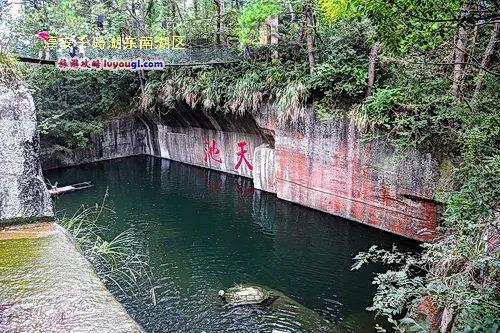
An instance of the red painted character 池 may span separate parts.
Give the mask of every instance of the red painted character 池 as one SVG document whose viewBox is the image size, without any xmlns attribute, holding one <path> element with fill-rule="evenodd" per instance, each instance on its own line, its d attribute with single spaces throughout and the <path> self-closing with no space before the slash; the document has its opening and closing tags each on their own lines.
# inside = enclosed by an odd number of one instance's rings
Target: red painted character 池
<svg viewBox="0 0 500 333">
<path fill-rule="evenodd" d="M 243 147 L 245 147 L 247 143 L 245 142 L 242 142 L 238 143 L 238 145 L 240 147 L 240 151 L 236 153 L 239 157 L 239 160 L 235 166 L 236 171 L 241 165 L 242 161 L 246 161 L 245 162 L 247 166 L 250 170 L 253 170 L 253 167 L 247 159 L 245 155 L 248 151 Z"/>
<path fill-rule="evenodd" d="M 209 145 L 209 140 L 205 141 L 206 148 L 205 149 L 205 154 L 204 161 L 207 162 L 209 157 L 213 160 L 219 163 L 222 163 L 222 158 L 220 157 L 218 158 L 215 156 L 220 154 L 220 150 L 216 147 L 216 141 L 214 140 L 212 140 L 212 145 Z"/>
</svg>

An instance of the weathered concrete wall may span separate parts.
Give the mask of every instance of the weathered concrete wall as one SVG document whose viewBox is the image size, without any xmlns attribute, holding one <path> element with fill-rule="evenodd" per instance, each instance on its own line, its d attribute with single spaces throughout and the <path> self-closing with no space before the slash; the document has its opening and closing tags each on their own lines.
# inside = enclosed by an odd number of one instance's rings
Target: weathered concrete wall
<svg viewBox="0 0 500 333">
<path fill-rule="evenodd" d="M 379 140 L 363 143 L 358 128 L 346 118 L 321 121 L 316 118 L 314 110 L 307 110 L 305 119 L 298 128 L 276 122 L 276 108 L 269 105 L 265 106 L 258 115 L 238 118 L 234 116 L 193 110 L 181 105 L 176 110 L 166 115 L 148 114 L 110 121 L 99 136 L 94 137 L 91 145 L 70 159 L 70 165 L 143 153 L 252 178 L 255 188 L 277 194 L 279 198 L 350 219 L 411 238 L 423 240 L 431 238 L 438 221 L 438 207 L 432 199 L 439 181 L 439 159 L 433 156 L 415 151 L 403 159 L 396 158 L 393 150 L 387 142 Z M 237 169 L 242 147 L 248 164 L 243 160 Z M 428 234 L 419 234 L 424 229 L 428 230 Z"/>
<path fill-rule="evenodd" d="M 155 129 L 156 134 L 154 141 L 153 155 L 198 166 L 221 171 L 246 177 L 253 178 L 254 168 L 254 150 L 263 143 L 264 139 L 253 118 L 248 115 L 241 117 L 216 113 L 205 112 L 199 109 L 195 110 L 179 104 L 176 110 L 159 117 L 153 114 L 147 115 L 147 120 Z"/>
<path fill-rule="evenodd" d="M 253 177 L 254 181 L 254 185 L 256 189 L 262 190 L 267 192 L 276 193 L 275 162 L 275 153 L 274 149 L 270 148 L 269 144 L 264 144 L 256 148 L 254 155 L 254 173 Z"/>
<path fill-rule="evenodd" d="M 2 309 L 0 324 L 0 332 L 14 332 L 87 333 L 91 332 L 108 333 L 141 333 L 145 332 L 129 315 L 121 304 L 114 298 L 83 255 L 71 235 L 61 227 L 54 223 L 43 223 L 35 225 L 29 225 L 24 228 L 9 228 L 0 234 L 0 266 L 2 270 L 0 277 Z"/>
<path fill-rule="evenodd" d="M 21 83 L 13 83 L 9 85 L 0 84 L 0 220 L 6 220 L 18 218 L 30 218 L 47 217 L 53 215 L 51 199 L 45 185 L 40 164 L 40 144 L 34 103 L 31 95 L 27 88 Z"/>
<path fill-rule="evenodd" d="M 253 178 L 253 158 L 255 149 L 264 142 L 253 119 L 248 116 L 240 118 L 232 117 L 214 113 L 207 113 L 200 110 L 192 110 L 180 104 L 176 110 L 166 115 L 160 116 L 152 114 L 144 115 L 142 121 L 148 123 L 154 133 L 152 155 L 177 161 L 247 177 Z"/>
<path fill-rule="evenodd" d="M 263 143 L 264 139 L 252 117 L 248 115 L 244 117 L 227 116 L 223 114 L 207 113 L 200 110 L 192 110 L 180 104 L 177 110 L 173 111 L 166 115 L 148 114 L 129 116 L 104 122 L 103 130 L 92 134 L 90 142 L 85 148 L 78 149 L 63 159 L 55 159 L 52 155 L 44 158 L 43 167 L 47 169 L 86 163 L 141 154 L 147 154 L 247 177 L 253 178 L 253 158 L 255 149 Z"/>
<path fill-rule="evenodd" d="M 324 211 L 408 237 L 422 240 L 432 238 L 438 219 L 436 203 L 432 200 L 439 178 L 439 160 L 430 155 L 414 151 L 403 159 L 397 159 L 392 148 L 385 141 L 379 140 L 363 143 L 360 137 L 360 131 L 348 118 L 323 121 L 316 119 L 314 110 L 308 109 L 303 124 L 294 130 L 289 126 L 278 125 L 276 129 L 275 157 L 276 171 L 276 191 L 279 198 Z M 426 234 L 419 233 L 424 229 L 430 232 Z"/>
<path fill-rule="evenodd" d="M 138 118 L 133 116 L 125 116 L 125 117 L 104 122 L 102 131 L 92 133 L 90 139 L 90 143 L 84 148 L 75 149 L 71 154 L 64 155 L 64 157 L 57 157 L 53 155 L 42 155 L 42 165 L 44 169 L 50 169 L 60 167 L 82 164 L 111 159 L 141 154 L 149 154 L 152 150 L 152 144 L 151 142 L 152 134 L 147 132 L 151 129 Z"/>
<path fill-rule="evenodd" d="M 194 165 L 252 178 L 254 164 L 253 159 L 255 148 L 262 144 L 263 138 L 256 134 L 216 131 L 200 128 L 191 128 L 173 127 L 158 125 L 158 141 L 160 148 L 160 154 L 157 156 Z M 243 148 L 244 157 L 241 163 L 239 163 L 241 148 Z"/>
</svg>

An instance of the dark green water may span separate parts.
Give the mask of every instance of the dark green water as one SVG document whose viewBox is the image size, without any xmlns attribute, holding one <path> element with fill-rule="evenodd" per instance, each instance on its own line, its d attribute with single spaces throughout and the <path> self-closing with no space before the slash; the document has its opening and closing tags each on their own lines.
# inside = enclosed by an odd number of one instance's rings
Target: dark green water
<svg viewBox="0 0 500 333">
<path fill-rule="evenodd" d="M 148 291 L 134 297 L 127 297 L 117 288 L 110 284 L 111 290 L 133 317 L 149 332 L 360 332 L 374 332 L 373 315 L 364 309 L 371 304 L 375 288 L 371 283 L 375 267 L 367 267 L 355 272 L 350 271 L 353 256 L 359 251 L 368 249 L 373 243 L 389 248 L 394 242 L 401 250 L 417 250 L 417 243 L 382 231 L 280 200 L 273 195 L 253 190 L 250 180 L 156 158 L 141 156 L 45 172 L 45 177 L 62 185 L 91 180 L 95 187 L 82 191 L 65 194 L 55 201 L 58 215 L 70 215 L 83 204 L 90 205 L 101 202 L 108 188 L 107 204 L 117 214 L 106 214 L 101 222 L 109 228 L 106 237 L 112 238 L 124 230 L 131 228 L 150 256 L 157 304 L 153 306 Z M 286 295 L 274 307 L 262 310 L 253 308 L 226 309 L 222 305 L 216 293 L 237 283 L 252 283 L 269 287 Z"/>
</svg>

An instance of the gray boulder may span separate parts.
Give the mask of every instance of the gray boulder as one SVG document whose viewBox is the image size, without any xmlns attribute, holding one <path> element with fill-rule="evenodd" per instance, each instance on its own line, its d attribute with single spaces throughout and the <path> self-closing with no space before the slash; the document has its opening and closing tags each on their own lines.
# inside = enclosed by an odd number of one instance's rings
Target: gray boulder
<svg viewBox="0 0 500 333">
<path fill-rule="evenodd" d="M 40 142 L 38 133 L 35 107 L 31 93 L 22 82 L 16 82 L 8 83 L 0 82 L 0 226 L 13 223 L 26 222 L 32 222 L 49 219 L 53 216 L 52 202 L 44 181 L 40 164 Z"/>
</svg>

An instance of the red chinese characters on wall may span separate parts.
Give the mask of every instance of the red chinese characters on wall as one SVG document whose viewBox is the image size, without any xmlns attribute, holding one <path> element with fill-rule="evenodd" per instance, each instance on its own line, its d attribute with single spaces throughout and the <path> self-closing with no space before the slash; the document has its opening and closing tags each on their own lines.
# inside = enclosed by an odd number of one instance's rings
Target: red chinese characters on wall
<svg viewBox="0 0 500 333">
<path fill-rule="evenodd" d="M 248 151 L 244 147 L 248 144 L 245 142 L 242 142 L 238 143 L 238 145 L 240 147 L 240 151 L 236 153 L 239 158 L 239 160 L 235 166 L 235 169 L 238 170 L 238 169 L 241 165 L 243 161 L 246 163 L 247 167 L 251 170 L 253 170 L 253 167 L 247 159 L 245 155 Z"/>
<path fill-rule="evenodd" d="M 210 159 L 216 161 L 214 162 L 222 163 L 222 157 L 219 156 L 221 153 L 220 149 L 216 147 L 216 140 L 212 140 L 212 144 L 210 144 L 209 140 L 205 140 L 205 155 L 203 159 L 206 163 Z M 240 149 L 236 154 L 239 158 L 239 159 L 235 166 L 235 170 L 239 169 L 244 161 L 249 170 L 253 170 L 253 167 L 249 160 L 247 159 L 246 154 L 249 151 L 244 147 L 248 144 L 244 141 L 237 144 Z"/>
<path fill-rule="evenodd" d="M 204 161 L 208 163 L 209 158 L 219 163 L 222 163 L 222 159 L 221 157 L 217 158 L 217 154 L 218 156 L 220 154 L 220 150 L 216 147 L 216 140 L 212 140 L 212 145 L 210 145 L 208 140 L 204 142 L 206 146 L 205 149 L 205 154 Z"/>
</svg>

